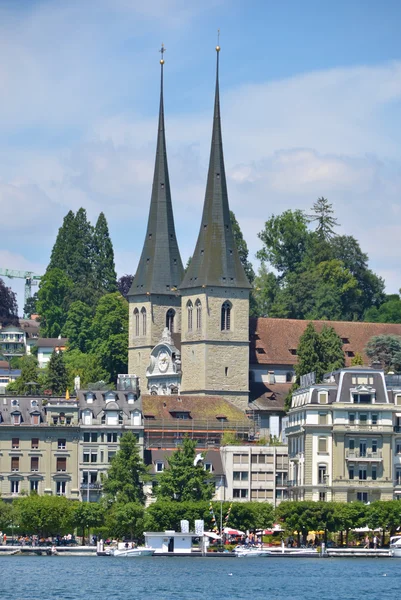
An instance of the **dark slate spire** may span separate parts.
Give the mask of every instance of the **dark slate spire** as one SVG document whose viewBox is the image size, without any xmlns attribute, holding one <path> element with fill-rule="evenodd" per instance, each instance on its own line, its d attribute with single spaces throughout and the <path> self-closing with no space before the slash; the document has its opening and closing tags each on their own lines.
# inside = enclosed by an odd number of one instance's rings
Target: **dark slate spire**
<svg viewBox="0 0 401 600">
<path fill-rule="evenodd" d="M 149 215 L 146 237 L 137 270 L 133 280 L 129 295 L 152 294 L 171 294 L 171 290 L 178 288 L 183 276 L 183 267 L 176 236 L 172 206 L 167 160 L 164 119 L 163 84 L 164 48 L 162 44 L 161 72 L 161 87 L 158 132 L 155 166 Z"/>
<path fill-rule="evenodd" d="M 224 161 L 221 127 L 219 91 L 219 57 L 220 47 L 217 46 L 216 86 L 212 137 L 208 177 L 201 225 L 194 254 L 180 288 L 184 289 L 205 286 L 213 286 L 243 288 L 251 288 L 239 257 L 231 226 Z"/>
</svg>

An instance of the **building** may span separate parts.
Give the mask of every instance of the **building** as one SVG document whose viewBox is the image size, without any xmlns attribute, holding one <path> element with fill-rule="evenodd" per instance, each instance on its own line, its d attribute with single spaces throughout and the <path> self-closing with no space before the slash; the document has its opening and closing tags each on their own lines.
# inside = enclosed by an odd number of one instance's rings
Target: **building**
<svg viewBox="0 0 401 600">
<path fill-rule="evenodd" d="M 326 376 L 321 384 L 313 384 L 313 376 L 304 378 L 300 388 L 293 394 L 287 430 L 289 449 L 289 493 L 291 498 L 307 500 L 360 501 L 367 502 L 399 498 L 401 493 L 401 420 L 401 377 L 394 375 L 385 376 L 383 371 L 365 367 L 353 367 L 342 369 Z"/>
<path fill-rule="evenodd" d="M 268 446 L 247 445 L 245 446 L 225 446 L 220 448 L 221 459 L 225 475 L 225 482 L 224 499 L 239 502 L 247 502 L 251 501 L 268 502 L 276 506 L 283 500 L 287 500 L 288 447 L 284 445 Z"/>
<path fill-rule="evenodd" d="M 6 388 L 9 383 L 14 381 L 21 373 L 21 369 L 11 369 L 9 361 L 4 361 L 0 360 L 0 395 L 5 393 Z"/>
<path fill-rule="evenodd" d="M 38 364 L 40 368 L 44 368 L 49 362 L 53 352 L 65 351 L 68 339 L 59 337 L 57 338 L 38 338 L 36 343 L 37 347 L 37 354 Z"/>
</svg>

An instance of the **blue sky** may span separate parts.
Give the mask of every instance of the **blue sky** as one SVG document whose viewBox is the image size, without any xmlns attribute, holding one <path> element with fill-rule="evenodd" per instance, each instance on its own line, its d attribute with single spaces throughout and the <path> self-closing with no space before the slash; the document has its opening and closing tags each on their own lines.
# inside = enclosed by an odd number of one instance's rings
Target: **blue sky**
<svg viewBox="0 0 401 600">
<path fill-rule="evenodd" d="M 85 0 L 18 0 L 0 0 L 0 205 L 3 225 L 0 246 L 0 266 L 43 273 L 63 215 L 84 205 L 92 222 L 102 210 L 110 223 L 118 274 L 135 271 L 145 232 L 151 188 L 158 110 L 160 44 L 165 43 L 165 106 L 169 166 L 177 232 L 184 262 L 194 249 L 200 221 L 206 178 L 213 105 L 216 31 L 221 30 L 221 94 L 224 141 L 230 203 L 243 229 L 252 257 L 260 246 L 257 236 L 267 218 L 289 208 L 308 209 L 321 194 L 333 202 L 343 233 L 355 235 L 370 258 L 371 267 L 385 278 L 389 293 L 401 288 L 401 39 L 399 33 L 401 2 L 394 0 L 302 1 L 182 0 Z M 6 280 L 17 293 L 22 307 L 22 282 Z"/>
</svg>

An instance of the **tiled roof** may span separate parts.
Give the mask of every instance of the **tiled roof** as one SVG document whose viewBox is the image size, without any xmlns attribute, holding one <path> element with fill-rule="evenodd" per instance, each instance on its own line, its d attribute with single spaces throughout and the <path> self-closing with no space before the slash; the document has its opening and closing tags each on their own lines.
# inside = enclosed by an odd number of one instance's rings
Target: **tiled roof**
<svg viewBox="0 0 401 600">
<path fill-rule="evenodd" d="M 68 341 L 68 338 L 39 338 L 37 342 L 37 346 L 40 347 L 47 347 L 56 348 L 65 347 Z"/>
<path fill-rule="evenodd" d="M 296 351 L 299 341 L 309 322 L 305 320 L 268 318 L 250 318 L 250 364 L 277 364 L 294 365 L 297 361 Z M 358 352 L 362 354 L 365 364 L 368 365 L 370 361 L 364 353 L 364 349 L 372 336 L 387 334 L 401 335 L 401 324 L 392 324 L 337 321 L 312 321 L 317 331 L 321 330 L 325 324 L 334 328 L 337 333 L 344 341 L 343 346 L 346 357 L 346 366 L 351 365 L 352 356 Z"/>
<path fill-rule="evenodd" d="M 284 410 L 285 399 L 291 387 L 292 383 L 271 384 L 260 382 L 251 382 L 250 387 L 250 399 L 249 410 L 277 411 Z"/>
<path fill-rule="evenodd" d="M 174 413 L 179 412 L 190 412 L 191 419 L 198 420 L 211 420 L 224 415 L 229 422 L 233 421 L 249 423 L 248 419 L 244 413 L 222 397 L 216 396 L 196 396 L 174 395 L 142 395 L 142 400 L 143 412 L 144 416 L 151 415 L 156 419 L 171 420 L 175 420 Z"/>
</svg>

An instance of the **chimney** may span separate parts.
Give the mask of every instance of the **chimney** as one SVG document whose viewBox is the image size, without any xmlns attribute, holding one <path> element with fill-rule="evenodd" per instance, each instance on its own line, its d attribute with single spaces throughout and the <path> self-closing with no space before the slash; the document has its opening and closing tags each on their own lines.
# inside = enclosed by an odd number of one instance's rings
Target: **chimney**
<svg viewBox="0 0 401 600">
<path fill-rule="evenodd" d="M 267 380 L 269 384 L 274 384 L 275 382 L 275 376 L 274 371 L 268 371 L 268 376 Z"/>
</svg>

